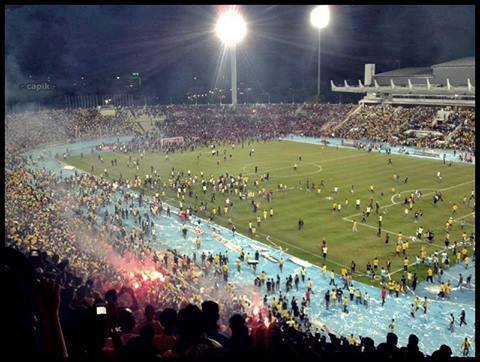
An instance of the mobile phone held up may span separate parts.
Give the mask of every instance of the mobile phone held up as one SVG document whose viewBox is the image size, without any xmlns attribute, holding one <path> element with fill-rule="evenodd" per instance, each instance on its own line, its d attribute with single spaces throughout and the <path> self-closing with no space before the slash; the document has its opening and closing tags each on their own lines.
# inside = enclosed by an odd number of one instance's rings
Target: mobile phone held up
<svg viewBox="0 0 480 362">
<path fill-rule="evenodd" d="M 97 306 L 96 309 L 96 315 L 106 315 L 107 313 L 107 311 L 106 306 Z"/>
</svg>

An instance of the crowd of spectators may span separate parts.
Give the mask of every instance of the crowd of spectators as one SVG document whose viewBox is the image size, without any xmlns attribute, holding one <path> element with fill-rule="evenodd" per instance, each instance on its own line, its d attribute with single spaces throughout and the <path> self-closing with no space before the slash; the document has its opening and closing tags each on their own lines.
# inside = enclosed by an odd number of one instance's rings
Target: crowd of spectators
<svg viewBox="0 0 480 362">
<path fill-rule="evenodd" d="M 385 342 L 376 345 L 371 338 L 340 337 L 334 334 L 308 333 L 297 330 L 282 322 L 266 323 L 260 317 L 240 312 L 228 315 L 228 330 L 221 331 L 219 321 L 224 313 L 217 302 L 209 300 L 192 303 L 186 302 L 177 308 L 159 304 L 140 304 L 136 299 L 140 291 L 127 286 L 110 288 L 104 293 L 93 277 L 85 281 L 69 269 L 67 259 L 44 252 L 27 257 L 13 248 L 2 248 L 0 276 L 4 290 L 9 293 L 5 305 L 8 309 L 3 325 L 10 333 L 3 339 L 4 347 L 2 355 L 35 360 L 42 358 L 56 359 L 64 358 L 99 361 L 154 361 L 166 358 L 177 358 L 211 360 L 281 358 L 308 360 L 343 358 L 351 359 L 412 361 L 421 360 L 441 361 L 450 359 L 452 351 L 447 345 L 443 345 L 429 357 L 420 351 L 418 337 L 411 334 L 407 346 L 399 347 L 397 335 L 388 332 Z"/>
<path fill-rule="evenodd" d="M 7 151 L 11 151 L 34 148 L 42 144 L 61 142 L 67 142 L 75 136 L 67 131 L 71 128 L 73 120 L 66 116 L 66 111 L 60 110 L 48 110 L 50 111 L 32 112 L 29 111 L 20 113 L 6 113 L 5 118 L 5 144 Z"/>
<path fill-rule="evenodd" d="M 153 252 L 146 238 L 152 239 L 152 230 L 144 223 L 127 235 L 126 229 L 118 219 L 98 215 L 101 205 L 113 204 L 113 184 L 99 178 L 87 176 L 65 179 L 39 169 L 34 171 L 26 168 L 33 161 L 21 156 L 15 156 L 8 160 L 6 184 L 6 201 L 9 206 L 5 220 L 7 245 L 13 248 L 5 251 L 3 263 L 13 269 L 20 267 L 28 269 L 21 271 L 36 279 L 52 279 L 59 288 L 60 305 L 59 320 L 65 344 L 53 343 L 47 329 L 37 342 L 37 349 L 65 354 L 68 349 L 70 356 L 83 358 L 97 354 L 115 356 L 118 351 L 118 341 L 108 341 L 107 337 L 117 337 L 126 344 L 130 337 L 142 335 L 141 322 L 137 329 L 133 330 L 134 320 L 143 321 L 143 308 L 154 304 L 154 310 L 163 309 L 162 327 L 156 322 L 157 347 L 158 353 L 165 353 L 171 349 L 177 338 L 177 324 L 176 311 L 190 303 L 196 303 L 211 295 L 222 307 L 224 317 L 232 314 L 234 310 L 241 311 L 239 303 L 227 284 L 221 293 L 216 293 L 213 280 L 199 280 L 200 270 L 188 256 L 178 255 L 175 251 Z M 36 283 L 31 279 L 21 281 L 26 289 Z M 29 326 L 23 325 L 17 330 L 28 335 Z M 13 253 L 14 249 L 27 256 L 25 260 Z M 98 312 L 104 305 L 106 309 L 106 315 Z M 35 353 L 35 345 L 30 351 L 27 347 L 26 353 Z M 24 300 L 22 306 L 27 309 L 28 301 Z M 132 209 L 130 218 L 134 217 L 136 210 Z M 14 277 L 7 273 L 1 277 Z M 58 343 L 58 330 L 55 334 Z"/>
<path fill-rule="evenodd" d="M 448 124 L 452 124 L 457 125 L 455 130 L 452 135 L 447 145 L 450 148 L 457 149 L 455 150 L 474 152 L 475 142 L 475 112 L 468 110 L 462 110 L 460 111 L 456 111 L 451 114 L 447 122 Z"/>
<path fill-rule="evenodd" d="M 418 349 L 418 337 L 411 335 L 408 346 L 399 348 L 395 334 L 389 333 L 386 342 L 375 347 L 372 339 L 339 336 L 312 330 L 305 320 L 288 318 L 266 306 L 255 311 L 239 292 L 212 273 L 208 274 L 195 256 L 179 255 L 176 250 L 154 251 L 149 241 L 155 238 L 150 224 L 152 216 L 139 212 L 125 185 L 112 183 L 103 178 L 83 175 L 65 178 L 35 167 L 33 159 L 15 152 L 34 148 L 47 143 L 70 142 L 79 139 L 132 134 L 137 117 L 145 116 L 158 121 L 157 129 L 135 138 L 128 147 L 160 149 L 160 137 L 184 137 L 188 147 L 211 142 L 237 143 L 247 139 L 271 139 L 291 133 L 317 137 L 329 135 L 333 131 L 339 137 L 408 144 L 403 132 L 407 130 L 434 130 L 442 133 L 440 140 L 445 141 L 447 133 L 453 132 L 449 145 L 458 149 L 472 149 L 475 141 L 474 111 L 454 110 L 445 125 L 436 125 L 433 121 L 437 109 L 424 107 L 400 108 L 375 106 L 362 108 L 337 130 L 323 129 L 328 123 L 337 124 L 356 108 L 351 105 L 311 105 L 278 104 L 274 105 L 240 105 L 235 113 L 227 106 L 173 106 L 117 109 L 115 116 L 105 117 L 96 110 L 54 110 L 6 114 L 6 180 L 5 246 L 2 251 L 1 284 L 12 290 L 8 303 L 7 323 L 11 323 L 11 342 L 25 341 L 25 348 L 15 353 L 34 358 L 40 354 L 52 357 L 97 358 L 104 360 L 149 359 L 180 356 L 193 357 L 260 356 L 273 355 L 300 358 L 314 358 L 339 353 L 362 352 L 366 355 L 382 358 L 394 357 L 406 360 L 424 356 Z M 130 234 L 122 222 L 125 217 L 122 205 L 129 209 L 135 224 Z M 442 346 L 431 358 L 451 356 L 450 347 Z M 150 206 L 168 213 L 159 198 Z M 106 206 L 114 206 L 115 214 L 104 213 Z M 437 139 L 429 139 L 426 145 L 434 145 Z"/>
<path fill-rule="evenodd" d="M 362 352 L 370 358 L 392 358 L 400 360 L 422 359 L 424 355 L 419 350 L 417 336 L 411 335 L 407 346 L 400 348 L 395 334 L 389 333 L 385 342 L 375 346 L 371 338 L 343 337 L 303 328 L 283 314 L 288 311 L 294 313 L 285 303 L 277 312 L 262 306 L 256 311 L 224 283 L 220 288 L 213 277 L 201 272 L 202 267 L 171 251 L 163 253 L 153 252 L 147 240 L 153 233 L 146 222 L 129 236 L 122 227 L 123 211 L 114 215 L 102 214 L 101 207 L 111 203 L 122 207 L 134 202 L 125 189 L 117 199 L 113 193 L 115 187 L 112 182 L 94 176 L 80 175 L 63 178 L 38 169 L 32 170 L 33 161 L 23 156 L 10 157 L 6 181 L 6 246 L 1 253 L 1 281 L 7 295 L 7 328 L 11 332 L 5 341 L 8 347 L 21 340 L 24 348 L 14 351 L 17 357 L 67 357 L 103 361 L 156 360 L 162 357 L 176 357 L 220 359 L 242 356 L 242 358 L 276 356 L 314 359 Z M 431 357 L 449 357 L 452 353 L 449 347 L 443 346 Z M 131 207 L 136 227 L 140 222 L 135 207 Z M 134 206 L 141 205 L 143 200 L 137 199 Z"/>
<path fill-rule="evenodd" d="M 166 136 L 172 137 L 179 136 L 189 139 L 195 138 L 201 143 L 213 141 L 233 142 L 237 143 L 242 140 L 253 138 L 262 139 L 269 139 L 285 135 L 289 130 L 289 121 L 295 120 L 295 112 L 298 106 L 294 104 L 285 104 L 281 105 L 260 105 L 256 106 L 246 105 L 239 105 L 234 113 L 229 106 L 201 106 L 197 108 L 183 107 L 179 109 L 175 106 L 166 109 L 166 122 L 160 127 Z"/>
<path fill-rule="evenodd" d="M 67 143 L 77 140 L 88 139 L 105 136 L 117 136 L 133 134 L 134 125 L 132 115 L 126 107 L 125 109 L 119 109 L 114 116 L 103 116 L 98 110 L 86 109 L 76 109 L 60 110 L 56 109 L 34 112 L 6 113 L 5 119 L 6 149 L 9 151 L 15 151 L 27 149 L 31 149 L 44 144 L 61 143 Z"/>
<path fill-rule="evenodd" d="M 69 142 L 75 139 L 87 139 L 104 136 L 114 136 L 140 134 L 135 124 L 138 119 L 149 119 L 158 126 L 147 132 L 141 132 L 141 137 L 132 142 L 131 148 L 145 147 L 149 149 L 161 149 L 161 137 L 183 137 L 185 142 L 184 146 L 223 142 L 236 143 L 248 139 L 270 139 L 292 134 L 316 137 L 325 137 L 332 136 L 340 138 L 376 142 L 387 142 L 395 146 L 415 146 L 421 148 L 433 148 L 452 149 L 473 153 L 475 149 L 475 112 L 471 110 L 446 108 L 445 112 L 450 112 L 447 120 L 437 120 L 436 116 L 440 108 L 421 106 L 410 107 L 380 106 L 365 106 L 354 112 L 356 106 L 348 104 L 300 104 L 280 104 L 240 105 L 234 113 L 228 105 L 179 105 L 117 108 L 115 116 L 103 116 L 97 109 L 48 110 L 37 112 L 7 113 L 5 125 L 7 149 L 31 148 L 44 143 L 61 142 Z"/>
<path fill-rule="evenodd" d="M 329 133 L 327 133 L 325 128 L 330 124 L 336 124 L 344 119 L 349 113 L 355 109 L 355 106 L 350 104 L 306 104 L 299 109 L 297 119 L 292 121 L 292 125 L 289 133 L 311 137 L 322 137 Z"/>
<path fill-rule="evenodd" d="M 235 112 L 227 105 L 200 105 L 196 106 L 186 105 L 176 105 L 151 108 L 146 113 L 155 120 L 162 116 L 162 120 L 157 122 L 157 129 L 138 136 L 129 144 L 128 149 L 133 150 L 141 149 L 160 150 L 162 146 L 160 138 L 165 137 L 184 137 L 182 147 L 186 148 L 199 145 L 229 143 L 239 143 L 248 139 L 265 140 L 281 137 L 298 130 L 298 120 L 307 117 L 297 112 L 299 106 L 295 104 L 263 104 L 259 105 L 238 105 Z M 328 117 L 324 118 L 316 124 L 327 121 Z"/>
<path fill-rule="evenodd" d="M 235 113 L 223 106 L 174 106 L 118 109 L 115 116 L 105 117 L 95 110 L 55 110 L 7 114 L 6 120 L 5 243 L 1 256 L 1 280 L 11 298 L 7 298 L 7 325 L 11 333 L 6 342 L 7 347 L 23 340 L 24 348 L 15 351 L 20 358 L 40 355 L 120 361 L 134 358 L 154 360 L 160 357 L 181 357 L 276 356 L 296 358 L 312 358 L 361 352 L 370 357 L 408 359 L 424 357 L 418 348 L 418 338 L 412 335 L 407 346 L 399 349 L 395 334 L 389 333 L 386 342 L 375 347 L 372 339 L 340 336 L 311 329 L 307 318 L 302 318 L 284 301 L 279 313 L 269 305 L 262 304 L 256 308 L 217 273 L 208 273 L 199 255 L 179 255 L 176 250 L 154 251 L 149 240 L 155 240 L 152 224 L 155 212 L 142 213 L 142 201 L 150 208 L 169 213 L 158 196 L 150 201 L 134 198 L 122 182 L 113 183 L 104 178 L 82 175 L 67 178 L 39 169 L 31 158 L 16 152 L 46 144 L 105 136 L 118 136 L 133 133 L 135 118 L 144 115 L 159 120 L 157 130 L 135 138 L 128 146 L 158 149 L 160 137 L 184 137 L 187 147 L 212 142 L 237 143 L 247 139 L 270 139 L 291 133 L 309 136 L 326 136 L 322 128 L 330 122 L 339 123 L 356 107 L 349 105 L 240 105 Z M 409 129 L 452 131 L 452 126 L 435 126 L 432 122 L 436 110 L 418 107 L 408 109 L 376 106 L 363 108 L 335 132 L 340 137 L 407 144 L 402 132 Z M 474 112 L 460 110 L 452 113 L 448 121 L 455 126 L 451 144 L 460 150 L 474 143 Z M 449 357 L 452 353 L 448 346 L 442 346 L 431 358 Z M 127 233 L 126 220 L 134 219 L 134 227 Z M 115 213 L 105 209 L 115 206 Z"/>
<path fill-rule="evenodd" d="M 475 128 L 474 124 L 475 112 L 471 110 L 465 110 L 461 109 L 453 111 L 448 108 L 444 112 L 451 112 L 446 120 L 437 120 L 437 112 L 443 108 L 437 107 L 418 106 L 412 107 L 397 107 L 389 105 L 374 105 L 363 107 L 331 132 L 336 137 L 348 139 L 388 143 L 393 146 L 412 146 L 420 148 L 431 148 L 452 149 L 474 153 L 475 147 L 475 140 L 474 136 Z"/>
<path fill-rule="evenodd" d="M 93 138 L 104 135 L 108 135 L 119 136 L 132 134 L 133 128 L 134 115 L 129 108 L 120 108 L 111 116 L 104 116 L 97 110 L 86 109 L 84 110 L 67 110 L 66 113 L 67 113 L 66 117 L 74 120 L 73 129 L 77 132 L 79 137 L 86 139 Z"/>
</svg>

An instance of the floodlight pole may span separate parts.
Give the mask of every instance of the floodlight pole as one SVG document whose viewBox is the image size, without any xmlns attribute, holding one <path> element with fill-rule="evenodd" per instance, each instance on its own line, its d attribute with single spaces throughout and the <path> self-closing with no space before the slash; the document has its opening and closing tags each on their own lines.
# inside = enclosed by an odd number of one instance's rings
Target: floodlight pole
<svg viewBox="0 0 480 362">
<path fill-rule="evenodd" d="M 318 61 L 317 80 L 317 99 L 319 103 L 320 101 L 320 43 L 321 35 L 320 37 L 321 32 L 319 28 L 318 31 Z"/>
<path fill-rule="evenodd" d="M 232 98 L 232 105 L 233 109 L 236 109 L 237 103 L 237 77 L 236 56 L 236 45 L 232 45 L 231 50 L 231 82 L 232 90 L 231 94 Z"/>
</svg>

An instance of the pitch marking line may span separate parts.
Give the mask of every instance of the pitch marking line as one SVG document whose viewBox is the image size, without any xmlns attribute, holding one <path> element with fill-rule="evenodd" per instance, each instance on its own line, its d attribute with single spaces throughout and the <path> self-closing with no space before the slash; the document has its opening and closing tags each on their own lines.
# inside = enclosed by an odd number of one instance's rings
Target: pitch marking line
<svg viewBox="0 0 480 362">
<path fill-rule="evenodd" d="M 319 173 L 323 171 L 323 169 L 321 165 L 311 162 L 305 162 L 305 164 L 312 165 L 316 166 L 318 168 L 316 171 L 300 174 L 281 176 L 283 178 L 302 177 L 314 175 Z M 282 167 L 272 168 L 264 170 L 260 170 L 262 173 L 283 170 L 290 169 L 294 166 L 284 166 Z M 247 172 L 246 169 L 247 165 L 248 166 L 252 164 L 247 164 L 241 169 L 245 172 Z M 244 174 L 248 176 L 252 175 L 254 175 L 257 173 L 252 172 L 250 173 L 246 173 Z"/>
<path fill-rule="evenodd" d="M 300 250 L 315 256 L 323 259 L 323 256 L 290 243 L 276 238 L 278 240 L 283 243 L 288 245 L 298 250 Z M 260 232 L 257 233 L 266 237 L 266 240 L 276 247 L 278 248 L 279 246 L 271 240 L 272 236 Z M 333 259 L 325 258 L 330 262 L 338 266 L 344 267 L 345 265 L 332 260 Z M 403 271 L 403 267 L 390 273 L 390 276 L 402 271 Z M 376 229 L 375 227 L 367 224 L 361 223 L 357 223 L 374 229 Z M 428 243 L 429 245 L 433 245 L 443 249 L 443 246 L 436 244 L 432 244 Z M 387 230 L 381 229 L 389 233 L 396 235 L 397 233 Z M 460 219 L 468 216 L 474 213 L 473 212 L 466 215 L 459 218 Z M 415 265 L 415 262 L 408 265 L 408 267 Z M 395 205 L 392 204 L 384 207 L 390 207 Z M 458 187 L 460 185 L 456 185 L 449 188 Z M 281 251 L 286 253 L 287 249 Z M 343 220 L 347 219 L 349 217 L 344 217 Z M 426 243 L 428 242 L 423 241 L 419 242 Z M 353 220 L 349 220 L 347 221 L 353 222 Z M 313 262 L 312 265 L 317 266 Z M 471 182 L 466 182 L 469 183 Z M 355 214 L 358 215 L 360 214 Z"/>
<path fill-rule="evenodd" d="M 243 166 L 242 169 L 245 172 L 247 172 L 247 166 L 250 167 L 251 165 L 253 169 L 255 165 L 256 166 L 263 164 L 268 163 L 270 162 L 268 161 L 259 161 L 261 162 L 248 163 Z M 283 162 L 277 162 L 280 163 L 285 163 Z M 274 161 L 273 163 L 275 163 Z M 268 173 L 268 170 L 267 171 Z"/>
<path fill-rule="evenodd" d="M 303 248 L 297 246 L 293 244 L 278 239 L 279 241 L 292 247 L 310 254 L 323 259 L 323 256 L 317 254 Z M 448 188 L 440 189 L 440 191 L 444 191 L 467 184 L 474 182 L 473 180 L 467 182 L 449 187 Z M 329 262 L 338 266 L 344 267 L 346 265 L 333 261 L 332 259 L 326 258 Z M 359 213 L 342 218 L 347 221 L 352 222 L 354 221 L 347 219 L 354 216 L 361 215 L 363 213 Z M 390 272 L 390 276 L 404 270 L 401 268 L 391 273 Z M 258 234 L 262 235 L 269 239 L 273 237 L 260 232 Z M 392 204 L 382 207 L 381 209 L 397 205 L 396 204 Z M 375 227 L 366 224 L 360 223 L 360 224 L 376 229 Z M 473 212 L 458 219 L 460 219 L 475 213 Z M 434 193 L 428 193 L 421 196 L 428 196 Z M 392 234 L 397 234 L 390 231 L 384 230 Z M 411 263 L 408 267 L 415 265 L 415 263 Z M 318 268 L 318 266 L 312 263 L 312 265 Z M 56 160 L 62 164 L 62 161 Z M 270 242 L 275 245 L 276 244 L 268 240 Z M 91 173 L 83 171 L 88 174 Z M 175 200 L 168 198 L 171 200 Z M 346 157 L 349 158 L 351 157 Z"/>
<path fill-rule="evenodd" d="M 371 225 L 365 223 L 357 222 L 357 224 L 363 226 L 371 228 L 377 230 L 378 228 Z M 397 235 L 398 233 L 385 229 L 382 228 L 381 230 L 388 233 L 393 235 Z M 343 220 L 348 221 L 353 223 L 354 221 L 349 219 L 346 217 L 344 217 Z"/>
<path fill-rule="evenodd" d="M 415 191 L 419 189 L 414 189 L 416 190 L 408 190 L 402 191 L 393 195 L 391 198 L 392 205 L 393 204 L 398 204 L 402 202 L 402 201 L 395 202 L 394 200 L 397 196 L 401 196 L 401 194 L 406 193 L 410 193 Z M 422 190 L 434 190 L 436 189 L 430 188 L 425 188 Z"/>
<path fill-rule="evenodd" d="M 459 217 L 455 219 L 454 218 L 454 222 L 458 222 L 456 221 L 469 217 L 470 215 L 474 215 L 475 213 L 476 212 L 473 212 L 469 213 L 463 216 Z"/>
<path fill-rule="evenodd" d="M 277 238 L 276 239 L 283 243 L 288 245 L 299 250 L 303 251 L 307 253 L 315 256 L 322 259 L 323 261 L 323 256 L 312 252 L 313 251 L 307 250 L 305 249 L 285 241 L 284 241 Z M 332 263 L 339 266 L 346 266 L 343 264 L 341 264 L 332 260 L 332 259 L 327 258 L 324 260 L 327 260 Z M 262 236 L 269 237 L 271 240 L 272 236 L 264 234 L 264 233 L 259 232 L 256 234 L 264 235 Z M 314 265 L 318 267 L 318 266 L 313 263 L 310 264 Z"/>
<path fill-rule="evenodd" d="M 436 299 L 430 299 L 430 302 L 435 303 L 446 304 L 450 304 L 456 306 L 466 307 L 469 308 L 474 307 L 474 306 L 467 304 L 454 302 L 446 300 Z M 418 296 L 411 288 L 407 286 L 407 287 L 412 294 L 416 297 Z"/>
<path fill-rule="evenodd" d="M 337 158 L 322 160 L 322 163 L 333 161 L 338 162 L 336 161 L 347 159 L 358 157 L 360 155 L 351 155 L 349 156 L 348 156 Z M 242 169 L 245 172 L 247 172 L 246 168 L 248 167 L 246 166 L 253 166 L 261 164 L 270 163 L 272 163 L 269 161 L 261 161 L 257 163 L 249 163 L 243 166 Z M 320 168 L 320 170 L 314 173 L 318 173 L 322 171 L 322 166 L 314 162 L 298 161 L 300 165 L 302 162 L 312 164 Z M 268 169 L 263 172 L 268 172 L 274 170 L 288 168 L 291 166 L 287 166 L 287 167 L 278 168 L 274 169 Z M 255 173 L 249 173 L 246 175 L 251 175 Z M 305 175 L 301 175 L 299 176 L 303 176 Z"/>
<path fill-rule="evenodd" d="M 279 241 L 292 247 L 305 252 L 323 259 L 323 256 L 321 255 L 316 254 L 311 251 L 302 248 L 288 242 L 281 240 L 277 238 Z M 257 234 L 265 236 L 268 242 L 269 242 L 277 247 L 278 247 L 274 242 L 269 239 L 272 239 L 272 236 L 265 234 L 261 232 L 258 232 Z M 346 265 L 344 265 L 334 261 L 328 258 L 325 259 L 336 265 L 344 267 Z M 286 250 L 280 250 L 285 253 L 286 253 Z M 315 266 L 317 266 L 313 263 L 310 263 Z M 170 199 L 170 200 L 175 201 L 174 199 Z M 251 237 L 249 236 L 245 236 L 249 238 Z M 168 196 L 167 199 L 169 199 Z"/>
<path fill-rule="evenodd" d="M 432 243 L 427 242 L 422 240 L 416 240 L 416 242 L 424 243 L 429 245 L 433 245 L 438 247 L 443 248 L 443 246 L 438 244 Z M 378 228 L 371 225 L 365 223 L 357 222 L 357 224 L 377 230 Z M 458 220 L 460 220 L 470 216 L 474 214 L 474 212 L 473 212 L 453 220 L 455 221 L 453 222 L 458 222 Z M 382 231 L 386 232 L 393 235 L 395 235 L 398 233 L 385 229 L 382 228 Z M 353 223 L 355 221 L 350 219 L 349 218 L 349 217 L 343 217 L 342 219 Z M 475 226 L 474 224 L 466 223 L 465 224 L 473 226 Z M 410 238 L 413 236 L 406 236 Z"/>
<path fill-rule="evenodd" d="M 446 188 L 442 189 L 439 189 L 439 191 L 445 191 L 458 187 L 463 186 L 471 183 L 475 181 L 473 180 L 471 181 L 469 181 L 459 184 Z M 399 202 L 393 203 L 392 204 L 381 207 L 380 206 L 380 210 L 392 207 L 397 205 L 402 202 L 400 200 Z M 350 219 L 353 217 L 358 216 L 363 214 L 361 213 L 355 213 L 357 214 L 350 215 L 344 218 L 345 219 Z M 428 196 L 435 194 L 435 192 L 431 192 L 422 195 L 422 198 Z"/>
<path fill-rule="evenodd" d="M 470 213 L 460 217 L 453 220 L 456 223 L 458 223 L 458 221 L 466 218 L 472 215 L 475 215 L 475 212 L 472 212 Z M 473 226 L 477 226 L 476 225 L 468 222 L 465 222 L 465 225 Z"/>
<path fill-rule="evenodd" d="M 311 172 L 308 173 L 291 175 L 281 176 L 279 177 L 286 178 L 300 177 L 311 176 L 317 174 L 323 171 L 323 167 L 322 166 L 315 163 L 308 163 L 315 166 L 319 169 L 318 170 Z"/>
</svg>

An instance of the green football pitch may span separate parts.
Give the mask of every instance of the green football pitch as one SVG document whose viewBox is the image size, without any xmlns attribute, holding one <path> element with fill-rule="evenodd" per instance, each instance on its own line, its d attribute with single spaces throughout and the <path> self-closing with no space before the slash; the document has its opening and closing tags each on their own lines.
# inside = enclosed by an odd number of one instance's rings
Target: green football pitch
<svg viewBox="0 0 480 362">
<path fill-rule="evenodd" d="M 93 164 L 95 174 L 100 175 L 106 167 L 109 178 L 116 179 L 122 174 L 123 178 L 131 180 L 137 175 L 143 179 L 153 166 L 167 185 L 156 190 L 146 190 L 146 194 L 165 191 L 163 200 L 175 206 L 179 205 L 176 191 L 168 187 L 168 182 L 172 169 L 199 176 L 202 171 L 208 180 L 210 175 L 217 177 L 223 174 L 249 176 L 249 190 L 256 193 L 255 200 L 261 204 L 257 212 L 262 219 L 255 238 L 269 245 L 286 249 L 293 255 L 318 265 L 323 266 L 321 240 L 326 239 L 328 244 L 327 267 L 339 271 L 341 264 L 349 267 L 352 260 L 358 265 L 356 279 L 372 284 L 377 283 L 364 276 L 366 263 L 378 256 L 381 266 L 386 264 L 388 257 L 392 262 L 392 278 L 400 280 L 403 267 L 403 256 L 396 256 L 394 249 L 399 231 L 406 237 L 414 235 L 419 226 L 433 231 L 435 236 L 433 243 L 422 241 L 409 242 L 409 263 L 413 264 L 423 245 L 429 254 L 444 248 L 445 222 L 451 216 L 456 220 L 450 233 L 452 244 L 454 240 L 460 241 L 462 232 L 459 220 L 464 219 L 464 230 L 469 234 L 475 229 L 474 200 L 468 205 L 463 203 L 464 196 L 468 199 L 475 185 L 474 166 L 462 164 L 444 165 L 442 161 L 339 148 L 285 141 L 271 141 L 240 145 L 217 146 L 219 157 L 212 156 L 210 148 L 200 148 L 191 152 L 173 153 L 167 160 L 164 153 L 146 153 L 138 170 L 128 163 L 129 155 L 124 153 L 102 152 L 103 164 L 98 159 L 98 153 L 68 157 L 65 162 L 90 173 Z M 243 200 L 229 195 L 235 206 L 224 216 L 223 209 L 227 196 L 216 191 L 216 201 L 211 203 L 211 190 L 204 195 L 198 182 L 193 189 L 199 200 L 185 196 L 184 208 L 207 202 L 210 209 L 221 205 L 223 214 L 215 216 L 216 223 L 229 227 L 229 217 L 241 234 L 249 235 L 248 225 L 250 221 L 256 226 L 256 218 L 251 205 L 251 199 Z M 362 213 L 371 197 L 378 201 L 383 219 L 381 236 L 377 237 L 378 217 L 374 207 L 366 222 L 361 223 Z M 419 189 L 424 195 L 414 204 L 412 212 L 405 214 L 404 197 Z M 256 194 L 263 188 L 273 191 L 271 203 Z M 433 193 L 442 191 L 444 201 L 433 207 Z M 252 183 L 268 172 L 270 180 L 261 182 L 256 190 Z M 426 269 L 411 267 L 423 281 Z M 422 209 L 423 214 L 418 223 L 414 222 L 414 211 Z M 263 219 L 263 210 L 274 210 L 274 216 Z M 343 205 L 340 212 L 331 211 L 333 202 Z M 304 230 L 298 230 L 298 218 L 304 219 Z M 452 206 L 455 202 L 459 206 L 456 214 L 452 215 Z M 285 191 L 277 192 L 279 183 L 287 186 Z M 356 199 L 361 199 L 361 210 L 355 208 Z M 357 221 L 358 232 L 352 232 L 353 221 Z M 111 159 L 117 159 L 119 166 L 111 167 Z M 390 233 L 390 243 L 384 244 L 386 233 Z M 138 152 L 132 155 L 132 161 L 139 157 Z M 399 175 L 400 181 L 394 181 L 394 174 Z M 225 161 L 223 155 L 223 149 L 228 154 Z M 199 215 L 207 218 L 209 211 Z M 456 258 L 451 254 L 450 259 L 453 264 Z M 436 177 L 439 170 L 443 180 Z M 374 186 L 374 192 L 370 192 L 370 185 Z M 256 152 L 249 156 L 252 147 Z M 390 157 L 393 165 L 387 164 Z M 408 175 L 408 183 L 403 182 Z"/>
</svg>

